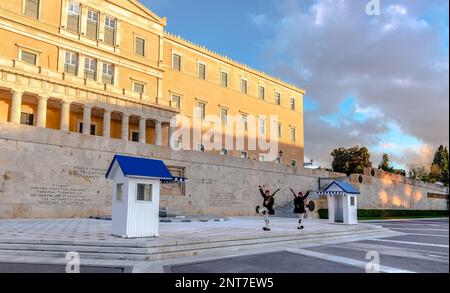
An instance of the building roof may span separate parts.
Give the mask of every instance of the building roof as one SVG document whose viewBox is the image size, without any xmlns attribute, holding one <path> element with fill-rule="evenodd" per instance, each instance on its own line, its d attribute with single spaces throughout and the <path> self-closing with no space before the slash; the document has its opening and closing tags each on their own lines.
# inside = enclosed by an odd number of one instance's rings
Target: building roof
<svg viewBox="0 0 450 293">
<path fill-rule="evenodd" d="M 349 183 L 341 181 L 333 181 L 330 185 L 321 192 L 319 193 L 322 194 L 327 194 L 344 193 L 357 195 L 361 193 L 354 187 L 354 186 Z M 333 185 L 337 185 L 342 191 L 342 192 L 330 190 Z"/>
<path fill-rule="evenodd" d="M 116 155 L 113 160 L 110 166 L 106 175 L 106 178 L 110 179 L 110 177 L 113 167 L 116 162 L 122 171 L 125 177 L 153 178 L 159 179 L 172 180 L 174 179 L 164 162 L 160 160 L 151 159 L 125 156 L 120 155 Z"/>
</svg>

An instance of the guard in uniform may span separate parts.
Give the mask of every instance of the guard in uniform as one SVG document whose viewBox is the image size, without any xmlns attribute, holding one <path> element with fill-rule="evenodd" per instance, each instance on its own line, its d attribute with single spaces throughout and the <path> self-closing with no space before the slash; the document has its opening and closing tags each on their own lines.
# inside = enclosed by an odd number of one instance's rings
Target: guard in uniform
<svg viewBox="0 0 450 293">
<path fill-rule="evenodd" d="M 306 215 L 305 202 L 310 193 L 309 190 L 304 196 L 302 192 L 297 193 L 299 194 L 297 195 L 292 188 L 290 188 L 295 198 L 294 203 L 294 213 L 298 215 L 299 221 L 298 229 L 304 229 L 303 222 L 305 215 Z"/>
<path fill-rule="evenodd" d="M 275 197 L 274 199 L 275 194 L 279 192 L 280 190 L 281 189 L 276 190 L 272 195 L 269 190 L 263 191 L 262 187 L 260 186 L 259 185 L 259 190 L 261 195 L 263 198 L 263 206 L 257 206 L 256 209 L 256 213 L 262 215 L 264 218 L 265 223 L 265 227 L 262 229 L 265 231 L 270 231 L 270 221 L 269 216 L 271 215 L 275 215 L 275 212 L 273 207 L 275 203 Z"/>
</svg>

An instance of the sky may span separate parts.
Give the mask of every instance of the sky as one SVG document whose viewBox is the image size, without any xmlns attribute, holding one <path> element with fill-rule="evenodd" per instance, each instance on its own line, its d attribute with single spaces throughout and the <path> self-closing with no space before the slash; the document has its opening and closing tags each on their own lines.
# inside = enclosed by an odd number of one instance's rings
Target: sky
<svg viewBox="0 0 450 293">
<path fill-rule="evenodd" d="M 313 159 L 316 165 L 329 167 L 332 160 L 331 153 L 336 147 L 365 146 L 371 151 L 374 167 L 379 165 L 383 153 L 388 153 L 394 166 L 407 169 L 419 165 L 429 165 L 438 146 L 449 144 L 449 4 L 447 0 L 380 0 L 380 15 L 370 15 L 366 13 L 367 0 L 140 0 L 143 4 L 160 16 L 166 16 L 168 20 L 167 31 L 178 34 L 187 39 L 294 84 L 307 91 L 304 101 L 305 141 L 305 160 Z"/>
</svg>

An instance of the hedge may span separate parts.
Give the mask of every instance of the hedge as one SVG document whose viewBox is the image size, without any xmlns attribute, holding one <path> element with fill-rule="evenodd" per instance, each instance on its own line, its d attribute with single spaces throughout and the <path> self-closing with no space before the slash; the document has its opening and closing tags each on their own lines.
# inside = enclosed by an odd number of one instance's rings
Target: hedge
<svg viewBox="0 0 450 293">
<path fill-rule="evenodd" d="M 391 218 L 424 218 L 431 217 L 429 218 L 438 217 L 449 217 L 449 210 L 376 210 L 358 209 L 358 219 L 378 219 L 378 218 L 382 219 Z M 328 219 L 328 209 L 320 209 L 318 212 L 321 219 Z"/>
</svg>

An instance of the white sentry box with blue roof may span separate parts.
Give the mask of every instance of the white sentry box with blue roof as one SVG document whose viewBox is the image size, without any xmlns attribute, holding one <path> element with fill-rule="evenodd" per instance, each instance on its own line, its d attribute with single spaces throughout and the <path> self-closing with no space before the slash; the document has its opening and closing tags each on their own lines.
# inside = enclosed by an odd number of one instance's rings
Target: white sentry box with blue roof
<svg viewBox="0 0 450 293">
<path fill-rule="evenodd" d="M 186 181 L 187 178 L 173 177 L 163 161 L 151 159 L 116 155 L 113 160 L 105 177 L 114 182 L 112 204 L 112 235 L 127 238 L 136 238 L 155 237 L 159 236 L 159 212 L 160 188 L 162 183 L 170 183 L 180 181 Z"/>
<path fill-rule="evenodd" d="M 346 182 L 338 181 L 334 181 L 326 188 L 322 191 L 317 194 L 322 195 L 326 195 L 328 202 L 328 214 L 330 223 L 338 223 L 350 225 L 354 225 L 358 224 L 357 212 L 358 210 L 357 200 L 357 196 L 361 193 L 352 186 L 352 185 Z"/>
</svg>

